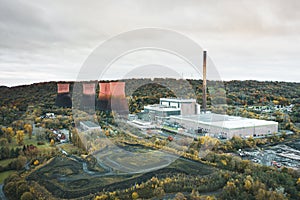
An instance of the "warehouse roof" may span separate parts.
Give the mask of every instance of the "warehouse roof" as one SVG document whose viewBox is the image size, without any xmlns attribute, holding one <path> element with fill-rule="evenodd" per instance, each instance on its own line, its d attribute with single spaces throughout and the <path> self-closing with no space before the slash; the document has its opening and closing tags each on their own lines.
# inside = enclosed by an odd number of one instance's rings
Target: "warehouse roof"
<svg viewBox="0 0 300 200">
<path fill-rule="evenodd" d="M 189 99 L 175 98 L 160 98 L 160 101 L 175 102 L 185 103 L 189 103 L 196 102 L 196 99 Z"/>
<path fill-rule="evenodd" d="M 171 111 L 180 111 L 180 108 L 169 107 L 167 106 L 156 104 L 152 105 L 150 105 L 144 106 L 144 109 L 153 110 L 162 112 Z"/>
<path fill-rule="evenodd" d="M 205 124 L 207 125 L 220 127 L 228 129 L 234 129 L 241 128 L 254 127 L 270 125 L 276 125 L 279 123 L 272 121 L 260 120 L 256 119 L 244 118 L 242 117 L 225 115 L 210 113 L 206 113 L 208 114 L 191 115 L 187 116 L 178 115 L 180 116 L 171 116 L 171 118 L 179 120 L 188 121 L 201 124 Z"/>
</svg>

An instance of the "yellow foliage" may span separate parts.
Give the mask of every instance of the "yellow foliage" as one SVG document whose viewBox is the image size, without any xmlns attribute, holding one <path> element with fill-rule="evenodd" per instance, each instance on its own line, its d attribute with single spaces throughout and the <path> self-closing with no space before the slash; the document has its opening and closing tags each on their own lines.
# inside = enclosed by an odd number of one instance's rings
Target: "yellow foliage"
<svg viewBox="0 0 300 200">
<path fill-rule="evenodd" d="M 33 129 L 31 124 L 25 124 L 24 127 L 25 132 L 28 134 L 29 138 L 30 140 L 32 136 L 32 133 Z"/>
<path fill-rule="evenodd" d="M 139 196 L 137 192 L 133 192 L 132 195 L 132 199 L 137 199 Z"/>
<path fill-rule="evenodd" d="M 16 137 L 18 145 L 22 145 L 24 140 L 24 131 L 22 130 L 18 130 L 17 132 L 16 130 L 17 139 Z"/>
<path fill-rule="evenodd" d="M 36 117 L 35 119 L 35 123 L 40 123 L 41 122 L 41 118 L 40 117 Z"/>
<path fill-rule="evenodd" d="M 105 130 L 105 134 L 106 136 L 110 136 L 110 131 L 109 130 Z"/>
<path fill-rule="evenodd" d="M 299 185 L 300 183 L 300 178 L 298 178 L 296 183 Z"/>
<path fill-rule="evenodd" d="M 151 182 L 159 183 L 157 182 L 159 181 L 158 178 L 154 177 L 153 177 L 151 178 Z"/>
<path fill-rule="evenodd" d="M 39 160 L 35 160 L 33 164 L 36 166 L 39 165 Z"/>
<path fill-rule="evenodd" d="M 221 162 L 225 167 L 227 164 L 226 160 L 221 160 Z"/>
<path fill-rule="evenodd" d="M 252 183 L 253 181 L 253 177 L 252 179 L 251 175 L 247 175 L 246 178 L 248 180 Z"/>
<path fill-rule="evenodd" d="M 3 132 L 11 136 L 12 137 L 13 137 L 15 133 L 12 127 L 6 127 L 8 128 L 3 127 L 2 130 Z"/>
<path fill-rule="evenodd" d="M 277 100 L 273 100 L 273 103 L 276 105 L 280 104 L 279 103 L 279 101 Z"/>
<path fill-rule="evenodd" d="M 100 197 L 99 195 L 94 198 L 94 200 L 107 200 L 108 198 L 109 197 L 105 194 L 102 194 Z"/>
<path fill-rule="evenodd" d="M 249 181 L 251 180 L 245 180 L 244 186 L 246 190 L 250 190 L 252 186 L 251 182 Z"/>
<path fill-rule="evenodd" d="M 167 177 L 164 181 L 164 183 L 169 183 L 173 180 L 171 178 Z"/>
<path fill-rule="evenodd" d="M 11 127 L 7 127 L 7 132 L 13 132 L 13 128 Z"/>
<path fill-rule="evenodd" d="M 26 124 L 25 123 L 24 128 L 26 132 L 31 132 L 32 131 L 32 127 L 31 124 Z"/>
<path fill-rule="evenodd" d="M 52 146 L 54 146 L 55 143 L 54 139 L 51 139 L 50 144 Z"/>
<path fill-rule="evenodd" d="M 236 188 L 236 186 L 234 182 L 232 181 L 228 181 L 226 185 L 226 189 L 230 190 L 231 191 L 235 190 Z"/>
<path fill-rule="evenodd" d="M 34 194 L 35 192 L 35 191 L 34 187 L 30 187 L 29 190 L 29 191 Z"/>
</svg>

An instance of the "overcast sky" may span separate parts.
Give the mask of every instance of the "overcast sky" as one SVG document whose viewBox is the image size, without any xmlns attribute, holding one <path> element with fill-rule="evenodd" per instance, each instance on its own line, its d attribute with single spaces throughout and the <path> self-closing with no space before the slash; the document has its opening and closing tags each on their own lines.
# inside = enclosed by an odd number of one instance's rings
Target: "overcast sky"
<svg viewBox="0 0 300 200">
<path fill-rule="evenodd" d="M 134 1 L 120 0 L 116 1 L 110 0 L 81 1 L 77 0 L 28 0 L 24 1 L 0 0 L 0 85 L 11 86 L 36 82 L 56 80 L 76 80 L 78 74 L 83 63 L 94 49 L 104 41 L 118 34 L 135 29 L 149 27 L 158 27 L 176 31 L 188 37 L 196 42 L 203 48 L 207 50 L 210 57 L 218 71 L 222 80 L 271 80 L 299 82 L 300 68 L 300 0 L 197 0 L 193 1 L 177 0 L 150 0 L 138 0 Z M 129 55 L 127 61 L 115 63 L 122 66 L 123 71 L 128 74 L 126 62 L 130 59 L 129 65 L 136 65 L 134 58 L 148 57 L 144 53 L 135 56 Z M 158 60 L 152 63 L 142 62 L 143 67 L 153 65 L 155 69 L 161 64 Z M 167 66 L 180 67 L 180 61 L 174 59 Z M 118 71 L 111 71 L 108 77 L 117 78 Z M 184 76 L 198 78 L 189 71 L 185 74 L 178 72 Z M 169 57 L 163 54 L 157 57 L 153 56 L 151 58 L 163 59 Z"/>
</svg>

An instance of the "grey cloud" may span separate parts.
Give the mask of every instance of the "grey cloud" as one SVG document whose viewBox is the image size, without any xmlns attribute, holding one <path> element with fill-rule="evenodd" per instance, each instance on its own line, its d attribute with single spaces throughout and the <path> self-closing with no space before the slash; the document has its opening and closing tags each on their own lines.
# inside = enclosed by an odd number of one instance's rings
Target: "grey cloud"
<svg viewBox="0 0 300 200">
<path fill-rule="evenodd" d="M 174 30 L 187 35 L 206 49 L 225 79 L 244 79 L 243 72 L 250 70 L 250 65 L 254 70 L 264 68 L 268 74 L 264 76 L 257 75 L 257 78 L 264 77 L 268 79 L 283 79 L 293 81 L 298 81 L 296 75 L 300 73 L 295 66 L 299 66 L 300 62 L 298 55 L 300 51 L 299 43 L 300 37 L 300 0 L 270 0 L 264 1 L 256 0 L 252 1 L 246 0 L 213 0 L 209 1 L 201 0 L 187 1 L 177 0 L 155 1 L 118 1 L 104 0 L 100 1 L 60 0 L 49 0 L 45 1 L 35 0 L 22 1 L 0 0 L 0 73 L 14 72 L 16 76 L 18 71 L 35 70 L 49 76 L 49 81 L 55 78 L 68 79 L 75 79 L 81 65 L 92 50 L 102 42 L 107 39 L 122 32 L 145 27 L 160 27 Z M 295 71 L 292 75 L 288 72 L 278 74 L 280 66 Z M 150 37 L 137 39 L 154 39 Z M 256 74 L 251 72 L 254 80 Z M 1 80 L 1 85 L 6 83 Z M 9 85 L 13 82 L 9 81 Z"/>
</svg>

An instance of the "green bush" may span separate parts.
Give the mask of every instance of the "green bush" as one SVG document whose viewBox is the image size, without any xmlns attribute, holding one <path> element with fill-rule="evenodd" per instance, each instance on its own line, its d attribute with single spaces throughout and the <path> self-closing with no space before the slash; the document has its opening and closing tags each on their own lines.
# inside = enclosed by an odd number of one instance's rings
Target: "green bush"
<svg viewBox="0 0 300 200">
<path fill-rule="evenodd" d="M 33 200 L 34 199 L 32 193 L 30 192 L 27 192 L 23 193 L 20 199 L 23 200 Z"/>
</svg>

